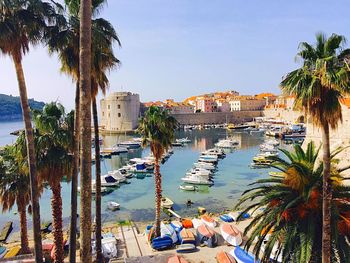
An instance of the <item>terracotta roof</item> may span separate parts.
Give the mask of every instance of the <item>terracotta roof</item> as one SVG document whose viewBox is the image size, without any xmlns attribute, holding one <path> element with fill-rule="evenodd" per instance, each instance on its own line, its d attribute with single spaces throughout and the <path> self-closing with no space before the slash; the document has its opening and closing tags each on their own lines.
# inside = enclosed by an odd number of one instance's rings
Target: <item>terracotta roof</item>
<svg viewBox="0 0 350 263">
<path fill-rule="evenodd" d="M 341 103 L 349 108 L 350 108 L 350 98 L 344 98 L 340 99 L 340 101 Z"/>
</svg>

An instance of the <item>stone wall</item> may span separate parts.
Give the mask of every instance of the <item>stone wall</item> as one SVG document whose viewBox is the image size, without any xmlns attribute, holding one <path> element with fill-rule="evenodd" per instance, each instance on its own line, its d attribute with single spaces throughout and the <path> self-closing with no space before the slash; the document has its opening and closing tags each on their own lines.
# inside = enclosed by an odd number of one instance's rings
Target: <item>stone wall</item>
<svg viewBox="0 0 350 263">
<path fill-rule="evenodd" d="M 296 123 L 301 122 L 302 118 L 303 120 L 304 113 L 299 111 L 297 111 L 290 109 L 273 108 L 269 109 L 265 109 L 263 112 L 263 116 L 267 118 L 282 120 L 286 122 L 292 123 Z"/>
<path fill-rule="evenodd" d="M 223 112 L 201 113 L 177 114 L 172 114 L 177 120 L 181 125 L 195 125 L 212 124 L 235 123 L 241 123 L 251 121 L 256 117 L 263 117 L 263 111 L 236 111 L 234 112 Z"/>
</svg>

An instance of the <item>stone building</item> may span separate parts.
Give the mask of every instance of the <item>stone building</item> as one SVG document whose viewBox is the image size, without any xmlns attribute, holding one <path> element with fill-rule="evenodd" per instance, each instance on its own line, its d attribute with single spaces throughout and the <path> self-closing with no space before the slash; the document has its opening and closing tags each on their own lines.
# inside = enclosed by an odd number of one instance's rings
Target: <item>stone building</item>
<svg viewBox="0 0 350 263">
<path fill-rule="evenodd" d="M 140 100 L 138 94 L 134 94 L 130 92 L 113 92 L 107 98 L 101 99 L 100 104 L 101 115 L 100 120 L 100 124 L 106 132 L 125 132 L 134 130 L 138 125 L 138 121 L 140 114 Z"/>
<path fill-rule="evenodd" d="M 211 98 L 205 97 L 206 96 L 201 96 L 196 98 L 195 110 L 197 111 L 206 113 L 207 112 L 215 112 L 216 110 L 216 105 L 215 101 Z"/>
<path fill-rule="evenodd" d="M 241 98 L 239 97 L 229 101 L 231 111 L 249 111 L 260 110 L 264 109 L 264 108 L 266 104 L 266 100 L 264 99 L 257 99 L 254 97 L 243 97 Z"/>
</svg>

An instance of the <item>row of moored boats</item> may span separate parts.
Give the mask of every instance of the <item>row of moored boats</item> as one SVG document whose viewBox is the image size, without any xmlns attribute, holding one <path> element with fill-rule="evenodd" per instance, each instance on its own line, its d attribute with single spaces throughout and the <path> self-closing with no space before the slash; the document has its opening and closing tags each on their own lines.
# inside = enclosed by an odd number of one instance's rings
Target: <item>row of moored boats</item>
<svg viewBox="0 0 350 263">
<path fill-rule="evenodd" d="M 274 139 L 268 139 L 261 145 L 260 146 L 260 152 L 254 157 L 253 158 L 253 162 L 251 163 L 251 167 L 254 168 L 262 168 L 269 167 L 273 161 L 273 157 L 277 157 L 278 155 L 278 147 L 280 143 L 278 140 Z"/>
</svg>

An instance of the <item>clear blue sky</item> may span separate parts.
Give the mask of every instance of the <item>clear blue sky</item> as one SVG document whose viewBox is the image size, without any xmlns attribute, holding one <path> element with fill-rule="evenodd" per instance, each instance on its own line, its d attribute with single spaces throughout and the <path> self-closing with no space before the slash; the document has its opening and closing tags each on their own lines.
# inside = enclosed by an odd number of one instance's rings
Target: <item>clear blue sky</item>
<svg viewBox="0 0 350 263">
<path fill-rule="evenodd" d="M 117 30 L 124 47 L 115 49 L 117 56 L 122 62 L 122 67 L 110 74 L 110 91 L 125 90 L 139 93 L 142 101 L 170 99 L 181 100 L 191 95 L 221 90 L 236 90 L 245 94 L 252 94 L 269 91 L 279 93 L 278 84 L 284 74 L 298 66 L 294 60 L 299 41 L 314 42 L 315 32 L 322 31 L 328 34 L 335 33 L 344 35 L 350 40 L 350 30 L 349 1 L 343 0 L 332 1 L 326 0 L 297 0 L 291 1 L 271 0 L 110 0 L 100 15 L 110 20 Z M 70 79 L 59 72 L 59 64 L 55 56 L 49 57 L 45 47 L 36 47 L 23 59 L 29 97 L 45 101 L 59 100 L 70 109 L 74 103 L 74 88 Z M 18 90 L 14 68 L 10 59 L 0 56 L 0 93 L 18 95 Z"/>
</svg>

